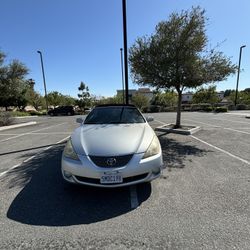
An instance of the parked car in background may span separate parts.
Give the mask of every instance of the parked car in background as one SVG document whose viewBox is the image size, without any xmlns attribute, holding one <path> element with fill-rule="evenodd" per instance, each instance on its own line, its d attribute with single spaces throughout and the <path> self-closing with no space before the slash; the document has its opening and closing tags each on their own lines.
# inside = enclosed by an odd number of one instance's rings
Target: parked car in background
<svg viewBox="0 0 250 250">
<path fill-rule="evenodd" d="M 78 118 L 77 121 L 82 125 L 76 129 L 71 136 L 66 145 L 62 157 L 62 174 L 64 179 L 71 183 L 88 185 L 102 187 L 117 187 L 137 184 L 143 182 L 148 182 L 160 176 L 163 163 L 161 146 L 155 133 L 147 121 L 153 121 L 152 116 L 146 119 L 136 107 L 132 105 L 101 105 L 94 108 L 88 115 L 85 120 Z"/>
<path fill-rule="evenodd" d="M 73 115 L 75 114 L 74 107 L 72 106 L 60 106 L 56 108 L 48 111 L 48 115 L 52 116 L 63 115 Z"/>
</svg>

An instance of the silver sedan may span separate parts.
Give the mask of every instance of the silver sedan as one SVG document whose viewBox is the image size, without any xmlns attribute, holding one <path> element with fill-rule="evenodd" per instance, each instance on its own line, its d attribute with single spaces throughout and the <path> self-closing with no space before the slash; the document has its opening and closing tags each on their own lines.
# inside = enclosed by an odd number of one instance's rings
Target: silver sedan
<svg viewBox="0 0 250 250">
<path fill-rule="evenodd" d="M 67 143 L 63 152 L 61 166 L 63 178 L 67 181 L 71 183 L 88 185 L 102 187 L 117 187 L 137 184 L 143 182 L 148 182 L 160 176 L 163 163 L 161 146 L 155 133 L 139 110 L 134 105 L 101 105 L 94 108 L 88 115 L 84 122 L 80 117 L 76 121 L 82 124 L 74 131 Z"/>
</svg>

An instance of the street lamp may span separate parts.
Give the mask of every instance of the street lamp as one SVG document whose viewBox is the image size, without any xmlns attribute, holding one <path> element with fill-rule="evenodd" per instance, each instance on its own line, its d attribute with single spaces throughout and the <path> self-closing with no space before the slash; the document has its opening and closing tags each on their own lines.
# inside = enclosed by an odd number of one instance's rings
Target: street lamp
<svg viewBox="0 0 250 250">
<path fill-rule="evenodd" d="M 238 89 L 239 81 L 240 70 L 241 62 L 242 49 L 246 47 L 246 45 L 244 45 L 240 47 L 239 62 L 238 66 L 237 81 L 236 87 L 235 102 L 235 108 L 237 104 Z"/>
<path fill-rule="evenodd" d="M 121 69 L 122 79 L 122 83 L 123 97 L 123 105 L 125 100 L 124 85 L 124 81 L 123 66 L 123 50 L 124 49 L 120 48 L 121 58 Z"/>
<path fill-rule="evenodd" d="M 47 94 L 46 85 L 45 76 L 43 63 L 42 52 L 40 51 L 38 51 L 36 52 L 40 54 L 41 64 L 42 71 L 43 77 L 44 86 L 45 96 L 46 105 L 47 111 L 48 113 L 48 105 Z"/>
<path fill-rule="evenodd" d="M 123 19 L 123 29 L 124 47 L 124 61 L 125 79 L 125 88 L 126 104 L 129 104 L 128 84 L 128 67 L 127 44 L 127 29 L 126 12 L 126 0 L 122 0 Z"/>
</svg>

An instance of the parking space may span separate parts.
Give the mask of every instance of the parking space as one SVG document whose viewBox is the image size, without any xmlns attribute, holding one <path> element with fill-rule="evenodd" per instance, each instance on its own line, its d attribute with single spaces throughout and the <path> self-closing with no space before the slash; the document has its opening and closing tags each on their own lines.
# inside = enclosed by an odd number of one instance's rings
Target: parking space
<svg viewBox="0 0 250 250">
<path fill-rule="evenodd" d="M 2 131 L 0 133 L 0 159 L 1 157 L 0 166 L 0 174 L 13 167 L 21 163 L 25 160 L 33 156 L 39 152 L 57 143 L 62 141 L 68 137 L 71 133 L 74 128 L 79 125 L 75 122 L 76 117 L 44 117 L 42 118 L 38 117 L 33 119 L 38 123 L 36 125 Z"/>
<path fill-rule="evenodd" d="M 0 162 L 0 173 L 7 170 L 0 178 L 0 227 L 1 249 L 51 248 L 70 249 L 79 249 L 88 247 L 95 249 L 248 249 L 250 244 L 250 160 L 249 156 L 250 134 L 246 133 L 250 127 L 250 121 L 239 115 L 195 113 L 182 113 L 183 124 L 193 124 L 201 126 L 201 130 L 192 136 L 158 133 L 163 152 L 164 162 L 164 168 L 162 176 L 150 184 L 144 184 L 133 187 L 114 189 L 102 189 L 67 185 L 62 180 L 60 172 L 60 159 L 64 144 L 56 144 L 64 139 L 77 125 L 74 121 L 76 117 L 57 117 L 41 119 L 39 125 L 31 128 L 6 131 L 9 137 L 18 136 L 1 143 Z M 176 113 L 158 113 L 152 115 L 156 120 L 150 124 L 154 128 L 164 123 L 174 123 Z M 8 170 L 19 163 L 22 164 Z M 21 161 L 31 158 L 25 162 Z"/>
</svg>

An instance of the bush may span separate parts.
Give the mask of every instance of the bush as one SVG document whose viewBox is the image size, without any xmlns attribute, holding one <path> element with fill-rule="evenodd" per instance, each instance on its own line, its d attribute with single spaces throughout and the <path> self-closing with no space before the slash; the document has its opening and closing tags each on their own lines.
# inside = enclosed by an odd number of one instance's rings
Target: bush
<svg viewBox="0 0 250 250">
<path fill-rule="evenodd" d="M 228 104 L 228 110 L 235 110 L 236 108 L 234 104 L 230 104 L 229 106 Z"/>
<path fill-rule="evenodd" d="M 202 110 L 199 104 L 192 104 L 191 107 L 191 109 L 189 110 L 194 111 L 201 111 Z"/>
<path fill-rule="evenodd" d="M 210 106 L 211 107 L 207 107 L 203 109 L 205 112 L 212 112 L 213 110 L 214 109 Z"/>
<path fill-rule="evenodd" d="M 29 111 L 29 115 L 34 116 L 36 116 L 47 115 L 47 111 L 43 110 L 45 111 L 38 112 L 40 111 Z"/>
<path fill-rule="evenodd" d="M 170 107 L 165 107 L 163 108 L 163 112 L 176 112 L 177 108 L 178 107 L 172 107 L 174 106 Z"/>
<path fill-rule="evenodd" d="M 36 111 L 29 111 L 29 114 L 32 116 L 36 116 L 42 114 L 40 112 Z"/>
<path fill-rule="evenodd" d="M 247 105 L 243 104 L 237 104 L 236 106 L 236 110 L 246 110 L 247 109 Z"/>
<path fill-rule="evenodd" d="M 148 112 L 151 113 L 156 113 L 160 111 L 160 106 L 154 105 L 150 105 L 152 106 L 149 106 Z"/>
<path fill-rule="evenodd" d="M 183 104 L 181 105 L 182 111 L 191 111 L 191 105 L 189 104 Z"/>
<path fill-rule="evenodd" d="M 143 106 L 141 109 L 142 114 L 143 113 L 147 113 L 149 108 L 147 106 Z"/>
<path fill-rule="evenodd" d="M 14 120 L 12 116 L 11 112 L 0 112 L 0 126 L 5 126 L 10 125 L 12 124 Z"/>
<path fill-rule="evenodd" d="M 216 107 L 215 110 L 215 112 L 219 113 L 220 112 L 227 112 L 228 111 L 227 107 Z"/>
<path fill-rule="evenodd" d="M 11 116 L 16 117 L 30 116 L 30 113 L 28 112 L 14 111 L 12 113 L 11 111 Z"/>
</svg>

